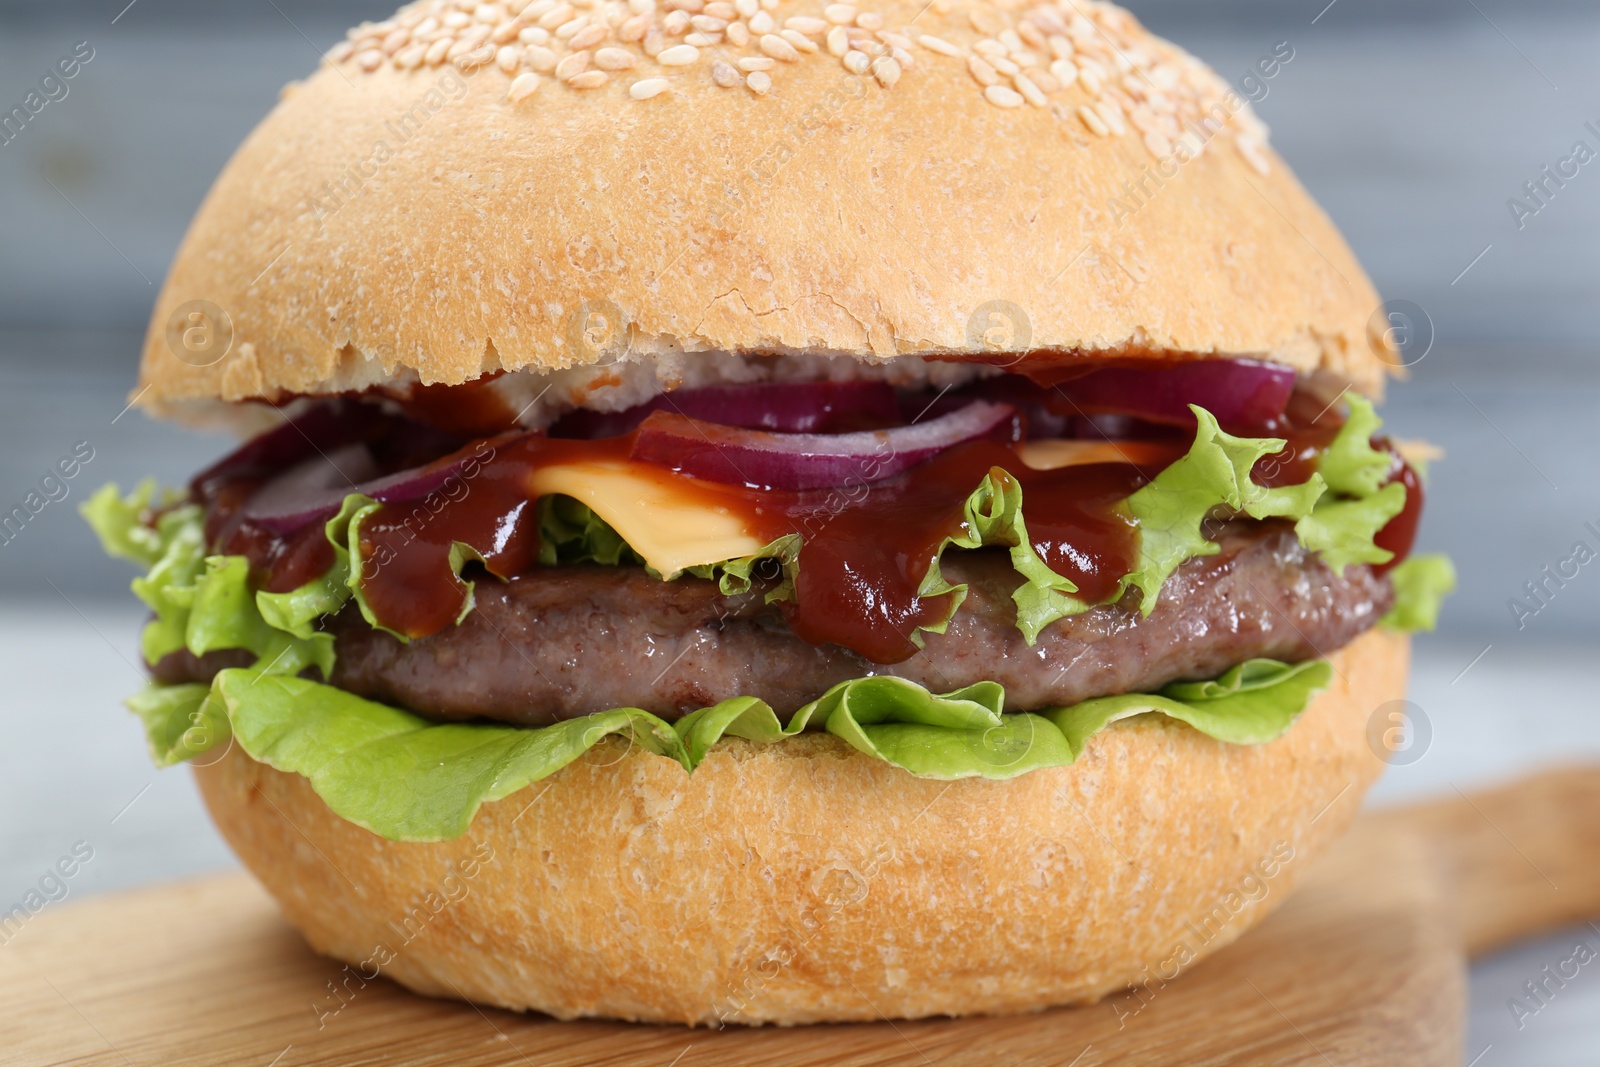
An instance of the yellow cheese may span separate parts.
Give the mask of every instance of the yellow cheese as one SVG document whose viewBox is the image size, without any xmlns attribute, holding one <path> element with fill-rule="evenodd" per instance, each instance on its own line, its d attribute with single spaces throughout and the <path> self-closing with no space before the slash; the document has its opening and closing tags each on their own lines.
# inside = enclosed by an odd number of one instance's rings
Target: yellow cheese
<svg viewBox="0 0 1600 1067">
<path fill-rule="evenodd" d="M 1078 465 L 1104 463 L 1150 463 L 1169 456 L 1170 448 L 1149 442 L 1093 440 L 1041 440 L 1024 442 L 1015 446 L 1017 453 L 1027 466 L 1036 470 L 1049 470 Z"/>
<path fill-rule="evenodd" d="M 532 496 L 563 494 L 574 498 L 591 508 L 655 569 L 669 575 L 686 568 L 752 555 L 766 545 L 748 530 L 742 517 L 730 508 L 709 504 L 703 495 L 674 491 L 670 477 L 647 477 L 636 464 L 623 461 L 569 462 L 538 468 L 531 477 L 529 489 Z"/>
</svg>

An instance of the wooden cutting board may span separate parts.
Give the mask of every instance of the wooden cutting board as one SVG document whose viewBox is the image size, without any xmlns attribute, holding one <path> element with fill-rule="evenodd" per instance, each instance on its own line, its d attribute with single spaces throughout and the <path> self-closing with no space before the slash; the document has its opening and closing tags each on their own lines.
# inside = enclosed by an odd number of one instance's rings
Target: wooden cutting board
<svg viewBox="0 0 1600 1067">
<path fill-rule="evenodd" d="M 811 1064 L 1090 1065 L 1099 1064 L 1460 1065 L 1466 961 L 1473 954 L 1562 924 L 1600 916 L 1600 767 L 1549 773 L 1497 791 L 1366 816 L 1279 910 L 1257 929 L 1168 985 L 1094 1005 L 1016 1017 L 724 1031 L 602 1023 L 566 1023 L 417 997 L 380 979 L 326 1017 L 336 965 L 312 955 L 248 876 L 228 875 L 165 885 L 41 912 L 0 954 L 0 1061 L 31 1065 L 247 1064 L 262 1067 L 363 1064 L 696 1067 Z"/>
</svg>

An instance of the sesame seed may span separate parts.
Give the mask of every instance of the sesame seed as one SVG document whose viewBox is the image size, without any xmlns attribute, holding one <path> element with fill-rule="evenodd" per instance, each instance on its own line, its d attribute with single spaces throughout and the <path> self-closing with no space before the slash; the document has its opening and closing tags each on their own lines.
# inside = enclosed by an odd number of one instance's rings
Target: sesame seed
<svg viewBox="0 0 1600 1067">
<path fill-rule="evenodd" d="M 707 3 L 705 9 L 705 14 L 722 19 L 726 22 L 731 22 L 740 17 L 734 5 L 726 0 L 713 0 L 713 2 Z"/>
<path fill-rule="evenodd" d="M 858 12 L 854 5 L 842 3 L 835 3 L 827 6 L 824 10 L 824 17 L 831 23 L 838 25 L 848 25 L 854 21 Z"/>
<path fill-rule="evenodd" d="M 973 50 L 985 56 L 1002 56 L 1006 55 L 1006 49 L 999 41 L 988 38 L 983 38 L 974 43 Z"/>
<path fill-rule="evenodd" d="M 1031 17 L 1021 20 L 1016 27 L 1016 31 L 1022 41 L 1032 48 L 1043 48 L 1047 47 L 1046 37 L 1036 22 Z"/>
<path fill-rule="evenodd" d="M 998 35 L 999 41 L 1011 52 L 1023 51 L 1025 46 L 1015 29 L 1007 28 Z"/>
<path fill-rule="evenodd" d="M 646 56 L 657 57 L 666 47 L 665 39 L 658 29 L 651 27 L 640 45 Z"/>
<path fill-rule="evenodd" d="M 503 46 L 496 52 L 496 64 L 507 73 L 513 73 L 521 64 L 521 55 L 518 49 L 508 46 Z"/>
<path fill-rule="evenodd" d="M 798 51 L 806 53 L 814 53 L 819 50 L 819 46 L 804 34 L 792 29 L 784 29 L 779 35 Z"/>
<path fill-rule="evenodd" d="M 770 76 L 766 72 L 756 71 L 747 75 L 746 84 L 749 89 L 758 95 L 764 95 L 770 90 L 772 83 Z"/>
<path fill-rule="evenodd" d="M 771 15 L 764 11 L 759 11 L 748 19 L 749 30 L 757 36 L 769 34 L 776 28 L 775 21 Z"/>
<path fill-rule="evenodd" d="M 555 52 L 548 48 L 540 45 L 530 45 L 523 51 L 523 63 L 535 71 L 542 72 L 549 72 L 554 70 L 558 62 L 558 58 Z"/>
<path fill-rule="evenodd" d="M 837 57 L 842 57 L 849 48 L 849 38 L 845 27 L 841 25 L 835 25 L 829 31 L 826 38 L 826 44 L 830 54 Z"/>
<path fill-rule="evenodd" d="M 347 40 L 338 43 L 326 53 L 326 57 L 329 61 L 336 64 L 346 62 L 354 53 L 354 43 Z"/>
<path fill-rule="evenodd" d="M 918 40 L 922 47 L 940 54 L 953 57 L 958 57 L 963 54 L 958 47 L 938 37 L 931 35 L 921 35 Z"/>
<path fill-rule="evenodd" d="M 1049 68 L 1052 75 L 1059 81 L 1063 88 L 1070 86 L 1075 82 L 1078 76 L 1078 71 L 1076 67 L 1069 59 L 1057 59 Z"/>
<path fill-rule="evenodd" d="M 426 46 L 418 44 L 403 50 L 394 57 L 395 65 L 402 69 L 416 69 L 423 61 L 426 51 Z"/>
<path fill-rule="evenodd" d="M 883 28 L 884 20 L 882 15 L 874 12 L 864 12 L 857 15 L 855 22 L 857 26 L 863 29 L 875 31 Z"/>
<path fill-rule="evenodd" d="M 1004 108 L 1013 108 L 1020 107 L 1024 102 L 1024 98 L 1017 92 L 1003 85 L 996 84 L 985 87 L 984 94 L 991 104 Z"/>
<path fill-rule="evenodd" d="M 594 53 L 593 59 L 595 66 L 603 70 L 614 71 L 630 69 L 636 65 L 638 60 L 635 54 L 628 50 L 612 46 L 599 49 Z"/>
<path fill-rule="evenodd" d="M 1256 139 L 1242 136 L 1235 138 L 1235 147 L 1240 154 L 1260 175 L 1265 176 L 1270 173 L 1270 162 L 1262 151 L 1262 146 Z"/>
<path fill-rule="evenodd" d="M 1048 102 L 1046 96 L 1026 74 L 1019 73 L 1013 77 L 1013 83 L 1016 89 L 1025 100 L 1033 106 L 1042 108 L 1046 106 Z"/>
<path fill-rule="evenodd" d="M 535 93 L 543 82 L 538 74 L 527 72 L 517 76 L 512 82 L 508 90 L 508 98 L 514 103 L 522 101 Z"/>
<path fill-rule="evenodd" d="M 569 81 L 574 77 L 588 69 L 591 56 L 587 50 L 570 54 L 559 61 L 554 69 L 554 76 L 560 81 Z"/>
<path fill-rule="evenodd" d="M 453 28 L 458 29 L 466 26 L 470 24 L 471 20 L 470 16 L 462 12 L 456 11 L 446 15 L 443 20 L 444 25 Z"/>
<path fill-rule="evenodd" d="M 668 13 L 662 23 L 662 31 L 668 36 L 680 36 L 688 31 L 690 16 L 688 12 L 681 10 L 675 10 Z"/>
<path fill-rule="evenodd" d="M 643 79 L 635 82 L 629 88 L 630 96 L 636 100 L 646 100 L 662 94 L 669 91 L 671 87 L 668 79 L 659 77 Z"/>
<path fill-rule="evenodd" d="M 630 12 L 635 16 L 642 15 L 649 15 L 654 13 L 656 9 L 656 0 L 628 0 L 628 7 Z"/>
<path fill-rule="evenodd" d="M 577 50 L 590 48 L 605 40 L 609 35 L 610 31 L 608 27 L 602 24 L 588 26 L 568 40 L 568 47 Z"/>
<path fill-rule="evenodd" d="M 730 23 L 726 31 L 726 38 L 737 47 L 743 48 L 749 44 L 751 37 L 749 29 L 743 22 L 737 21 Z"/>
<path fill-rule="evenodd" d="M 740 17 L 748 20 L 757 14 L 760 9 L 759 7 L 758 0 L 734 0 L 734 7 Z"/>
<path fill-rule="evenodd" d="M 1027 77 L 1036 85 L 1039 90 L 1047 95 L 1057 92 L 1062 88 L 1059 82 L 1049 71 L 1038 70 L 1028 72 Z"/>
<path fill-rule="evenodd" d="M 698 32 L 688 33 L 684 38 L 684 43 L 696 47 L 711 47 L 719 43 L 722 39 L 722 34 L 709 34 Z"/>
<path fill-rule="evenodd" d="M 742 76 L 738 70 L 723 60 L 718 59 L 713 61 L 711 69 L 711 74 L 713 82 L 720 87 L 729 88 L 735 87 L 742 82 Z"/>
<path fill-rule="evenodd" d="M 1110 130 L 1100 116 L 1086 106 L 1079 105 L 1076 109 L 1076 113 L 1082 123 L 1093 133 L 1101 137 L 1106 137 L 1110 135 Z"/>
<path fill-rule="evenodd" d="M 432 42 L 425 54 L 424 61 L 430 66 L 436 66 L 443 62 L 453 42 L 453 38 L 445 37 Z"/>
<path fill-rule="evenodd" d="M 769 33 L 762 36 L 759 41 L 760 50 L 767 55 L 786 62 L 794 62 L 800 58 L 800 54 L 790 42 L 774 34 Z"/>
<path fill-rule="evenodd" d="M 881 57 L 872 62 L 872 71 L 879 83 L 886 88 L 892 87 L 899 80 L 902 75 L 901 67 L 895 59 L 888 57 Z"/>
<path fill-rule="evenodd" d="M 705 34 L 715 34 L 723 32 L 728 25 L 728 21 L 703 14 L 692 16 L 690 21 L 695 30 Z"/>
<path fill-rule="evenodd" d="M 1048 43 L 1052 56 L 1057 59 L 1068 59 L 1073 55 L 1074 49 L 1070 39 L 1062 34 L 1053 34 L 1048 39 Z"/>
<path fill-rule="evenodd" d="M 602 87 L 608 82 L 609 76 L 606 72 L 597 70 L 589 70 L 570 78 L 567 83 L 572 87 L 578 89 L 593 89 Z"/>
<path fill-rule="evenodd" d="M 890 49 L 890 56 L 900 65 L 903 70 L 909 70 L 914 68 L 915 64 L 915 59 L 912 53 L 901 47 L 895 46 Z"/>
<path fill-rule="evenodd" d="M 659 53 L 656 58 L 659 63 L 664 66 L 687 66 L 697 62 L 700 53 L 697 47 L 687 44 L 680 44 L 666 49 Z"/>
<path fill-rule="evenodd" d="M 1094 110 L 1103 120 L 1111 131 L 1118 136 L 1124 135 L 1127 131 L 1127 126 L 1120 108 L 1114 100 L 1109 98 L 1104 98 L 1094 103 Z"/>
<path fill-rule="evenodd" d="M 376 49 L 368 49 L 360 53 L 355 57 L 358 64 L 365 71 L 373 71 L 387 59 L 382 52 Z"/>
<path fill-rule="evenodd" d="M 762 9 L 770 12 L 776 10 L 779 5 L 779 0 L 758 0 Z"/>
<path fill-rule="evenodd" d="M 547 30 L 553 30 L 571 19 L 576 14 L 575 10 L 570 3 L 563 3 L 553 8 L 538 19 L 537 25 Z"/>
<path fill-rule="evenodd" d="M 784 21 L 785 28 L 809 36 L 822 36 L 829 30 L 830 24 L 827 20 L 813 17 L 791 16 Z"/>
<path fill-rule="evenodd" d="M 988 7 L 976 7 L 967 14 L 973 29 L 982 34 L 991 35 L 998 32 L 1004 25 L 997 12 Z"/>
<path fill-rule="evenodd" d="M 871 59 L 866 53 L 852 49 L 846 52 L 842 58 L 843 66 L 853 74 L 862 75 L 867 72 L 871 64 Z"/>
<path fill-rule="evenodd" d="M 757 57 L 745 57 L 738 60 L 739 69 L 746 72 L 772 70 L 776 65 L 776 61 L 769 57 L 759 56 Z"/>
<path fill-rule="evenodd" d="M 634 42 L 642 40 L 652 23 L 652 16 L 648 14 L 639 14 L 622 21 L 617 30 L 618 39 L 627 42 Z"/>
<path fill-rule="evenodd" d="M 993 86 L 998 84 L 1000 80 L 999 76 L 993 67 L 983 59 L 976 55 L 970 55 L 968 59 L 968 68 L 974 79 L 984 86 Z"/>
<path fill-rule="evenodd" d="M 411 41 L 411 33 L 405 29 L 398 29 L 384 38 L 381 48 L 385 55 L 392 56 Z"/>
<path fill-rule="evenodd" d="M 549 32 L 537 26 L 530 26 L 522 29 L 518 34 L 517 39 L 524 44 L 543 45 L 549 41 L 550 37 Z"/>
<path fill-rule="evenodd" d="M 1005 56 L 995 55 L 986 56 L 987 62 L 999 73 L 1008 76 L 1013 76 L 1020 72 L 1020 67 Z"/>
</svg>

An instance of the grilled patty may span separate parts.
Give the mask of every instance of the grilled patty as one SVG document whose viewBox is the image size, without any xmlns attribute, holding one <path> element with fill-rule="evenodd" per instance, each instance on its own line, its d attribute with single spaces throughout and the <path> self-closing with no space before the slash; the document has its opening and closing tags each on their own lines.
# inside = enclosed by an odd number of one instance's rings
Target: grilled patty
<svg viewBox="0 0 1600 1067">
<path fill-rule="evenodd" d="M 943 692 L 988 679 L 1005 685 L 1007 710 L 1027 710 L 1123 692 L 1153 691 L 1172 681 L 1213 677 L 1245 659 L 1263 656 L 1292 662 L 1331 653 L 1374 624 L 1392 603 L 1389 583 L 1364 566 L 1349 566 L 1341 578 L 1301 547 L 1287 524 L 1236 523 L 1222 532 L 1219 554 L 1189 560 L 1167 581 L 1153 614 L 1141 618 L 1133 599 L 1057 621 L 1030 648 L 1016 628 L 1012 592 L 1019 581 L 1003 551 L 947 553 L 942 570 L 951 581 L 969 583 L 969 596 L 943 635 L 928 634 L 924 650 L 900 664 L 877 665 L 838 645 L 813 646 L 795 636 L 758 590 L 737 597 L 722 596 L 714 582 L 689 577 L 664 583 L 636 567 L 576 566 L 540 569 L 504 584 L 488 577 L 476 582 L 476 607 L 459 626 L 406 644 L 368 626 L 352 604 L 325 622 L 337 640 L 332 685 L 439 720 L 489 719 L 533 727 L 616 707 L 640 707 L 669 719 L 733 696 L 755 695 L 787 714 L 843 680 L 875 674 L 897 675 Z M 214 653 L 203 658 L 176 652 L 152 669 L 160 682 L 205 681 L 221 667 L 248 664 L 249 654 Z"/>
</svg>

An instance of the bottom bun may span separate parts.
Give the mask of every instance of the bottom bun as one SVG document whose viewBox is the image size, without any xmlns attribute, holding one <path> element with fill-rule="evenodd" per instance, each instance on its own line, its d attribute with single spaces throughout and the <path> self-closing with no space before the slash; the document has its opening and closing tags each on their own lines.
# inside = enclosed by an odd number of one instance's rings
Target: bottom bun
<svg viewBox="0 0 1600 1067">
<path fill-rule="evenodd" d="M 1313 857 L 1346 828 L 1383 764 L 1367 743 L 1367 720 L 1382 703 L 1404 696 L 1409 645 L 1403 636 L 1374 630 L 1332 657 L 1336 678 L 1282 739 L 1257 747 L 1227 745 L 1158 715 L 1125 720 L 1093 737 L 1077 763 L 1004 781 L 921 779 L 857 752 L 830 735 L 810 735 L 768 746 L 736 740 L 720 743 L 691 776 L 675 762 L 615 740 L 530 788 L 483 807 L 463 838 L 430 844 L 393 843 L 334 816 L 303 778 L 258 764 L 236 748 L 196 775 L 220 831 L 313 947 L 369 979 L 378 972 L 418 992 L 552 1014 L 691 1024 L 820 1022 L 1019 1012 L 1087 1000 L 1174 973 L 1235 938 L 1279 904 Z"/>
</svg>

